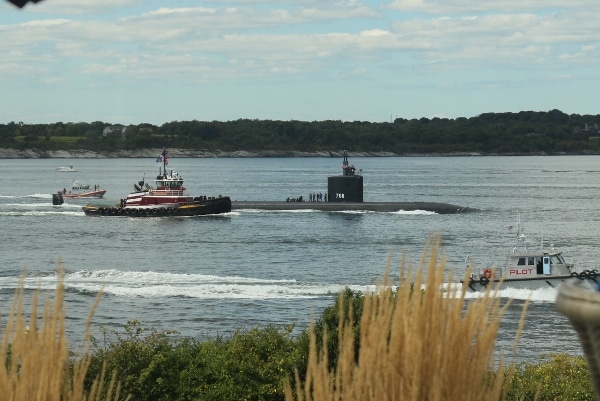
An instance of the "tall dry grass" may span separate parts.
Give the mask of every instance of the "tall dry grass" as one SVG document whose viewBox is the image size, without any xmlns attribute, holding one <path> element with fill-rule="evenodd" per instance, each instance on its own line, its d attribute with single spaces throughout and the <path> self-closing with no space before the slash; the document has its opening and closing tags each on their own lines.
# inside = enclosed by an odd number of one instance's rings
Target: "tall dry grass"
<svg viewBox="0 0 600 401">
<path fill-rule="evenodd" d="M 99 379 L 87 395 L 84 389 L 84 380 L 90 362 L 86 351 L 76 360 L 72 361 L 66 336 L 64 298 L 64 274 L 59 260 L 58 282 L 54 293 L 47 296 L 43 304 L 40 315 L 40 291 L 36 292 L 31 299 L 29 319 L 26 315 L 24 284 L 24 275 L 20 280 L 9 311 L 2 326 L 2 343 L 0 347 L 0 396 L 3 401 L 93 401 L 119 399 L 119 390 L 114 377 L 108 388 L 102 388 L 97 384 L 104 381 Z M 98 297 L 95 304 L 90 312 L 87 324 L 85 344 L 89 338 L 89 329 L 90 321 L 100 297 Z"/>
<path fill-rule="evenodd" d="M 337 368 L 329 372 L 325 340 L 319 353 L 314 333 L 311 328 L 309 359 L 305 384 L 301 384 L 297 374 L 295 392 L 286 385 L 286 400 L 312 401 L 395 400 L 434 401 L 441 400 L 474 401 L 503 399 L 505 389 L 511 374 L 505 375 L 502 360 L 494 367 L 494 346 L 502 316 L 508 304 L 503 306 L 493 290 L 489 290 L 476 300 L 465 300 L 465 287 L 456 291 L 449 297 L 450 286 L 444 286 L 446 292 L 438 291 L 444 284 L 445 259 L 439 261 L 440 237 L 430 239 L 426 246 L 419 267 L 414 271 L 403 258 L 400 268 L 400 280 L 395 297 L 386 278 L 372 296 L 366 296 L 360 326 L 360 346 L 357 363 L 355 359 L 355 347 L 351 321 L 344 321 L 341 313 L 339 332 L 339 358 Z M 525 308 L 521 319 L 520 332 L 524 319 Z M 490 373 L 492 368 L 500 373 Z M 424 283 L 426 291 L 420 291 Z M 446 280 L 452 283 L 452 276 Z"/>
</svg>

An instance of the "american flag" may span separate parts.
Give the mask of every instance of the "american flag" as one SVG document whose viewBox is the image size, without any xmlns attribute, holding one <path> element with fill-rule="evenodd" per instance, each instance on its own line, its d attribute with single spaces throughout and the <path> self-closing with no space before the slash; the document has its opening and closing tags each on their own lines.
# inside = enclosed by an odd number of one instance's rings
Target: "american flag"
<svg viewBox="0 0 600 401">
<path fill-rule="evenodd" d="M 168 165 L 168 160 L 166 154 L 166 148 L 156 160 L 157 164 L 159 162 L 164 162 L 165 165 Z"/>
</svg>

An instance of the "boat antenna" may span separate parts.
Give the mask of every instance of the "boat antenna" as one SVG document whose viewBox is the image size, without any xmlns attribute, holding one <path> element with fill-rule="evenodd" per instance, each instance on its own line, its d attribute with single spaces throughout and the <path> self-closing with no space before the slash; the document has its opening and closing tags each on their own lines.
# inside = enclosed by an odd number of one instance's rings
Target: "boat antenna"
<svg viewBox="0 0 600 401">
<path fill-rule="evenodd" d="M 167 157 L 167 153 L 166 148 L 163 148 L 163 151 L 161 155 L 162 156 L 163 166 L 163 174 L 166 176 L 167 173 L 166 166 L 168 163 Z"/>
<path fill-rule="evenodd" d="M 348 175 L 348 159 L 347 150 L 344 150 L 343 153 L 343 163 L 342 167 L 343 173 L 344 176 Z"/>
<path fill-rule="evenodd" d="M 162 173 L 160 167 L 159 168 L 159 175 L 163 175 L 163 173 L 166 177 L 166 165 L 168 164 L 167 153 L 166 148 L 163 148 L 163 150 L 156 160 L 157 164 L 158 163 L 162 161 L 163 165 L 162 170 Z"/>
</svg>

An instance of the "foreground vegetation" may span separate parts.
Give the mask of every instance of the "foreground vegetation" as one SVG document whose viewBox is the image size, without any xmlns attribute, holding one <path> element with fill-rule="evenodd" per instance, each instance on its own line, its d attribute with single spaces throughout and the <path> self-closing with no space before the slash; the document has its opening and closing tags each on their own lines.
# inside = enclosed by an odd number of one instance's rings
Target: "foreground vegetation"
<svg viewBox="0 0 600 401">
<path fill-rule="evenodd" d="M 0 141 L 2 147 L 21 150 L 34 149 L 39 151 L 83 149 L 99 153 L 164 147 L 196 150 L 225 151 L 300 151 L 304 152 L 348 150 L 352 152 L 390 152 L 397 155 L 431 153 L 474 152 L 484 154 L 553 154 L 562 153 L 581 154 L 600 153 L 600 131 L 597 126 L 600 122 L 600 115 L 568 115 L 556 109 L 547 112 L 487 113 L 471 118 L 396 119 L 389 122 L 375 123 L 360 121 L 349 122 L 337 121 L 280 121 L 243 119 L 225 122 L 215 121 L 173 121 L 159 126 L 144 124 L 123 126 L 106 122 L 60 122 L 48 124 L 29 124 L 22 122 L 0 123 Z"/>
<path fill-rule="evenodd" d="M 26 319 L 24 308 L 24 281 L 20 282 L 8 315 L 2 326 L 2 342 L 0 346 L 0 358 L 6 362 L 0 364 L 0 392 L 2 400 L 15 401 L 79 401 L 122 400 L 128 398 L 120 396 L 120 390 L 113 375 L 107 375 L 105 370 L 100 370 L 100 375 L 89 380 L 84 388 L 90 357 L 86 354 L 72 361 L 65 334 L 64 288 L 62 284 L 62 273 L 59 271 L 59 284 L 54 294 L 54 299 L 48 298 L 43 307 L 40 320 L 38 313 L 39 293 L 30 301 L 31 313 L 30 318 Z"/>
<path fill-rule="evenodd" d="M 230 337 L 200 340 L 180 337 L 176 333 L 143 328 L 139 322 L 129 322 L 123 331 L 105 333 L 106 342 L 88 337 L 90 348 L 76 354 L 69 353 L 65 337 L 62 281 L 58 284 L 54 297 L 49 299 L 43 309 L 41 323 L 37 325 L 37 299 L 28 322 L 24 315 L 22 285 L 17 293 L 5 326 L 1 352 L 6 362 L 0 365 L 0 390 L 6 400 L 126 400 L 237 400 L 393 400 L 595 400 L 592 384 L 584 359 L 578 356 L 554 355 L 538 364 L 494 365 L 494 345 L 500 321 L 507 304 L 490 292 L 478 299 L 466 301 L 462 292 L 450 298 L 440 292 L 419 290 L 424 283 L 427 288 L 438 288 L 444 277 L 444 263 L 438 261 L 439 240 L 426 247 L 421 265 L 414 270 L 403 263 L 397 288 L 393 290 L 385 278 L 374 294 L 360 294 L 347 289 L 311 326 L 297 336 L 291 336 L 292 327 L 280 328 L 272 326 L 241 329 Z"/>
</svg>

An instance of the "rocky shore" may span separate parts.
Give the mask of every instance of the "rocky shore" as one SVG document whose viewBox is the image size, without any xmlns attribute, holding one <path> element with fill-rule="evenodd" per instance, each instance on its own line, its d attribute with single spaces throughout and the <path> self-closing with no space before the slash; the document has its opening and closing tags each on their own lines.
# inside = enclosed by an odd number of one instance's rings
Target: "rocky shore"
<svg viewBox="0 0 600 401">
<path fill-rule="evenodd" d="M 46 151 L 42 151 L 33 149 L 23 150 L 0 148 L 0 159 L 38 159 L 43 158 L 74 159 L 97 158 L 146 158 L 157 157 L 163 150 L 159 149 L 120 150 L 113 152 L 95 152 L 87 150 L 74 150 L 68 151 L 64 150 Z M 170 157 L 182 158 L 253 158 L 276 157 L 343 157 L 343 150 L 335 151 L 303 152 L 299 151 L 240 151 L 226 152 L 218 150 L 211 151 L 207 150 L 168 149 L 168 153 Z M 390 152 L 348 152 L 348 156 L 353 157 L 387 157 L 410 156 L 482 156 L 478 153 L 462 153 L 440 154 L 433 155 L 429 154 L 397 154 Z"/>
</svg>

